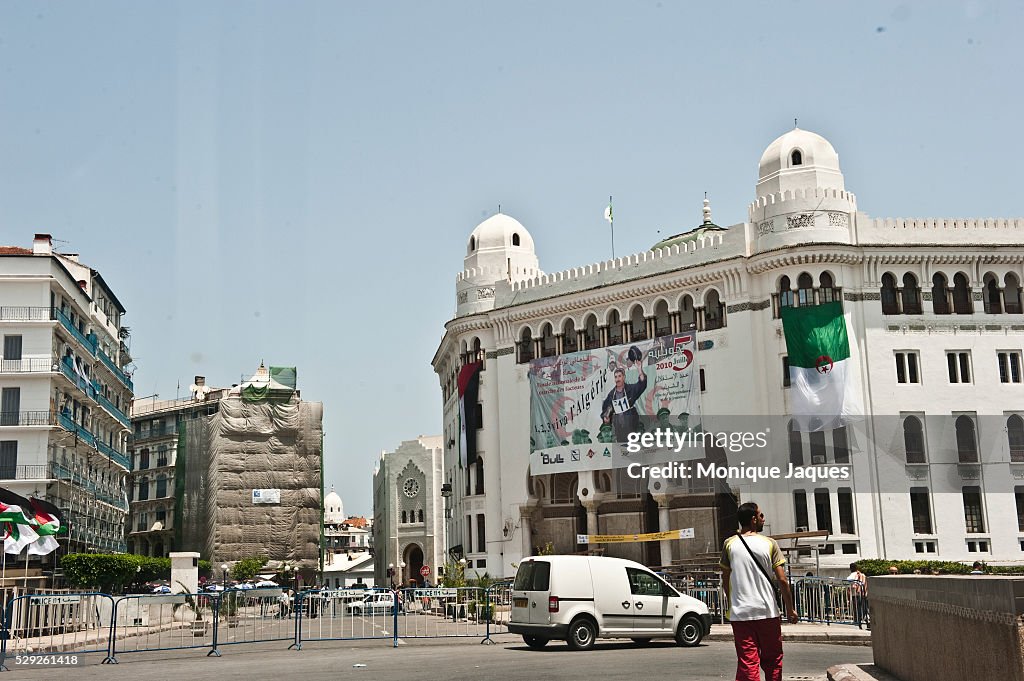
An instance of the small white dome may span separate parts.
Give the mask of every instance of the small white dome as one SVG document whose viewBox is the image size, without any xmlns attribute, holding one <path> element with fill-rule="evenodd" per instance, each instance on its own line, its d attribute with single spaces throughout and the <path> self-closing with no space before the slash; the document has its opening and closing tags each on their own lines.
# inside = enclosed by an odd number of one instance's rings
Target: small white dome
<svg viewBox="0 0 1024 681">
<path fill-rule="evenodd" d="M 521 248 L 532 253 L 534 249 L 534 243 L 532 237 L 523 225 L 515 219 L 502 213 L 498 213 L 485 220 L 476 227 L 471 234 L 467 248 L 467 255 L 482 251 L 510 248 Z"/>
<path fill-rule="evenodd" d="M 795 128 L 774 140 L 766 149 L 759 162 L 759 182 L 784 169 L 792 169 L 800 166 L 839 171 L 839 157 L 832 145 L 824 137 L 812 132 Z M 794 152 L 798 152 L 798 157 L 794 159 Z"/>
<path fill-rule="evenodd" d="M 323 507 L 324 505 L 324 518 L 325 522 L 334 523 L 339 523 L 344 521 L 342 500 L 332 487 L 331 491 L 324 496 Z"/>
</svg>

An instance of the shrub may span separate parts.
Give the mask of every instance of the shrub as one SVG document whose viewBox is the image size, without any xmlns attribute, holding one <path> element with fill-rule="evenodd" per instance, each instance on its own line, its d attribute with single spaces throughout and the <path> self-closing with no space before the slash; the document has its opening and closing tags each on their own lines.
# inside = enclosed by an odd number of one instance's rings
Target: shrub
<svg viewBox="0 0 1024 681">
<path fill-rule="evenodd" d="M 235 580 L 240 581 L 253 580 L 266 564 L 266 559 L 258 557 L 250 557 L 238 561 L 231 569 L 231 577 Z"/>
</svg>

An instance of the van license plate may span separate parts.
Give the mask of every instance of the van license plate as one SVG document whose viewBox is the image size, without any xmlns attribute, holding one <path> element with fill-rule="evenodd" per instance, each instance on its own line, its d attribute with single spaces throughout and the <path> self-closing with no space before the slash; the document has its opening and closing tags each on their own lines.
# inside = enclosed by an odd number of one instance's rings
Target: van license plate
<svg viewBox="0 0 1024 681">
<path fill-rule="evenodd" d="M 528 598 L 513 598 L 513 607 L 519 607 L 523 608 L 528 607 Z"/>
</svg>

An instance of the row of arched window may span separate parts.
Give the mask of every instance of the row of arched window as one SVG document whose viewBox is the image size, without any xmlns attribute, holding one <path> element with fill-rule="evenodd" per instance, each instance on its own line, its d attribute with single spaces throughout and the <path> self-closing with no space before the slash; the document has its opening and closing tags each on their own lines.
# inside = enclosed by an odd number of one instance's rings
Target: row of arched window
<svg viewBox="0 0 1024 681">
<path fill-rule="evenodd" d="M 804 272 L 796 278 L 796 285 L 794 289 L 790 276 L 784 276 L 780 277 L 778 291 L 772 295 L 773 316 L 778 319 L 781 315 L 781 309 L 787 307 L 804 307 L 837 301 L 842 302 L 841 289 L 835 285 L 835 280 L 830 272 L 821 272 L 817 286 L 811 274 Z"/>
<path fill-rule="evenodd" d="M 963 271 L 953 275 L 952 288 L 945 274 L 940 272 L 933 275 L 931 283 L 931 311 L 937 315 L 960 314 L 973 314 L 975 310 L 969 277 Z M 894 273 L 886 272 L 881 279 L 881 302 L 883 315 L 919 314 L 923 312 L 921 289 L 915 274 L 906 271 L 899 281 Z M 984 275 L 984 284 L 982 296 L 984 312 L 988 314 L 1019 314 L 1023 313 L 1020 281 L 1015 273 L 1007 273 L 1002 280 L 1002 287 L 997 275 L 991 272 Z"/>
<path fill-rule="evenodd" d="M 727 326 L 726 306 L 717 290 L 709 288 L 698 305 L 690 294 L 685 294 L 679 300 L 675 310 L 670 309 L 668 301 L 660 300 L 654 305 L 654 315 L 645 316 L 643 306 L 635 304 L 624 319 L 618 309 L 613 308 L 607 313 L 605 323 L 600 322 L 596 313 L 590 313 L 584 318 L 582 327 L 577 329 L 575 320 L 566 318 L 558 329 L 549 322 L 543 323 L 537 336 L 530 326 L 522 327 L 517 344 L 517 362 L 523 363 L 539 357 L 546 357 L 595 348 L 618 345 L 670 335 L 695 329 L 701 331 L 720 329 Z"/>
<path fill-rule="evenodd" d="M 418 523 L 424 523 L 424 511 L 422 509 L 408 511 L 404 510 L 401 513 L 401 524 Z"/>
<path fill-rule="evenodd" d="M 927 462 L 927 450 L 923 422 L 918 416 L 908 415 L 903 420 L 902 426 L 906 460 L 907 464 L 923 464 Z M 979 463 L 979 456 L 975 422 L 970 416 L 962 415 L 955 419 L 955 434 L 958 463 Z M 1008 417 L 1006 422 L 1007 442 L 1010 461 L 1014 463 L 1024 463 L 1024 417 L 1014 414 Z"/>
</svg>

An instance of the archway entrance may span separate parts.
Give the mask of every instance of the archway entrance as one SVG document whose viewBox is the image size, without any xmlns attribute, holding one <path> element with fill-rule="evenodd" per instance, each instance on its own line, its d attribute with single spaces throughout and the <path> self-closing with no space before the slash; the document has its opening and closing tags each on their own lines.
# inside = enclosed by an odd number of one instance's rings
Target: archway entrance
<svg viewBox="0 0 1024 681">
<path fill-rule="evenodd" d="M 405 572 L 402 576 L 402 586 L 410 585 L 410 581 L 415 581 L 417 585 L 423 586 L 423 578 L 420 574 L 420 569 L 424 563 L 424 556 L 422 548 L 416 544 L 411 544 L 406 549 L 403 561 L 406 565 Z"/>
</svg>

